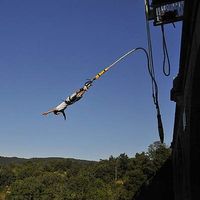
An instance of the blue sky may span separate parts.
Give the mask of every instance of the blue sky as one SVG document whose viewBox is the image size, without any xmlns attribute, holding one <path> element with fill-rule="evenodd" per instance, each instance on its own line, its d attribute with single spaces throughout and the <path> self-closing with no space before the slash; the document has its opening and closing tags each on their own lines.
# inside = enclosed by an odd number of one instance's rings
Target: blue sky
<svg viewBox="0 0 200 200">
<path fill-rule="evenodd" d="M 55 106 L 77 89 L 83 85 L 87 78 L 90 78 L 128 51 L 137 47 L 147 47 L 144 10 L 144 3 L 140 0 L 28 0 L 0 0 L 0 87 L 1 101 L 0 108 L 1 112 L 0 119 L 0 156 L 35 157 L 45 157 L 54 156 L 76 158 L 91 160 L 107 159 L 110 155 L 117 156 L 121 153 L 125 153 L 132 158 L 136 152 L 146 151 L 149 145 L 158 140 L 156 114 L 151 95 L 151 82 L 148 74 L 145 55 L 141 51 L 133 54 L 113 68 L 93 85 L 81 100 L 67 109 L 67 122 L 60 116 L 49 115 L 45 117 L 40 114 Z M 170 77 L 165 77 L 162 72 L 162 44 L 160 27 L 151 26 L 155 68 L 160 93 L 159 97 L 165 133 L 165 144 L 170 145 L 172 139 L 174 118 L 175 103 L 170 101 L 170 90 L 172 86 L 172 82 L 178 71 L 181 34 L 181 23 L 179 22 L 174 30 L 172 25 L 166 25 L 166 34 L 172 70 Z"/>
</svg>

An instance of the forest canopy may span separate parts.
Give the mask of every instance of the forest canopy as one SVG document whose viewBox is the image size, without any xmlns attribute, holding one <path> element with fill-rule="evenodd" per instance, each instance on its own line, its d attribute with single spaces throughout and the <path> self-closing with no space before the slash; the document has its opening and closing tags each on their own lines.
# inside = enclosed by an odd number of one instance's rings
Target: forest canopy
<svg viewBox="0 0 200 200">
<path fill-rule="evenodd" d="M 100 160 L 99 162 L 60 158 L 28 159 L 10 158 L 0 157 L 0 199 L 5 200 L 129 200 L 134 199 L 135 194 L 139 191 L 140 187 L 145 184 L 149 184 L 150 180 L 155 176 L 157 172 L 169 157 L 172 151 L 166 145 L 159 142 L 156 142 L 150 145 L 147 152 L 136 153 L 134 157 L 129 158 L 125 153 L 121 154 L 117 157 L 110 156 L 108 159 Z"/>
</svg>

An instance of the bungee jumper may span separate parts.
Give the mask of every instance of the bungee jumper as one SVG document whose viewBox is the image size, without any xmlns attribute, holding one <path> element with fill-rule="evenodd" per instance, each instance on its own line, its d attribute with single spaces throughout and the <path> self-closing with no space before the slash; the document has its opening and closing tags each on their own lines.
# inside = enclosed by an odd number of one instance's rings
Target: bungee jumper
<svg viewBox="0 0 200 200">
<path fill-rule="evenodd" d="M 54 108 L 49 110 L 46 112 L 42 113 L 42 115 L 47 115 L 51 113 L 55 114 L 56 115 L 62 114 L 65 120 L 66 120 L 66 117 L 65 110 L 68 106 L 73 104 L 78 101 L 82 98 L 84 93 L 88 90 L 91 85 L 91 81 L 87 81 L 82 88 L 81 88 L 75 92 L 71 95 L 67 97 L 64 101 Z"/>
</svg>

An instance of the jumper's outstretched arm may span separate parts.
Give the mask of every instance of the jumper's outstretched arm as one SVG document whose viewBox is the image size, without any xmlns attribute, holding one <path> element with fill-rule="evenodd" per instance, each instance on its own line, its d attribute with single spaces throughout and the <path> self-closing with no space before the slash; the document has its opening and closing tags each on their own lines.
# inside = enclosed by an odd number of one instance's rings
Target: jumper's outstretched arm
<svg viewBox="0 0 200 200">
<path fill-rule="evenodd" d="M 42 113 L 42 115 L 49 115 L 47 114 L 51 113 L 55 111 L 55 108 L 51 109 L 46 112 Z"/>
</svg>

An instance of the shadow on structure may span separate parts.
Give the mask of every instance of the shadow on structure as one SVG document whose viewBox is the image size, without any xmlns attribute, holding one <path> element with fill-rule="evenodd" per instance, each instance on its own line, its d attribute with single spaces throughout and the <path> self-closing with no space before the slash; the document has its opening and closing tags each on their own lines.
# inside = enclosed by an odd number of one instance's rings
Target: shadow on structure
<svg viewBox="0 0 200 200">
<path fill-rule="evenodd" d="M 164 164 L 157 172 L 155 176 L 150 180 L 148 186 L 146 183 L 142 186 L 140 190 L 133 199 L 134 200 L 151 200 L 149 199 L 156 200 L 174 200 L 173 186 L 172 167 L 172 160 L 170 157 Z"/>
<path fill-rule="evenodd" d="M 166 162 L 148 186 L 143 186 L 140 192 L 136 198 L 136 200 L 147 200 L 151 199 L 158 200 L 195 200 L 199 199 L 200 183 L 200 0 L 185 0 L 184 9 L 184 17 L 183 21 L 181 45 L 179 67 L 179 71 L 173 82 L 173 87 L 171 91 L 171 100 L 175 102 L 176 106 L 174 128 L 172 146 L 171 144 L 172 152 L 172 158 Z"/>
<path fill-rule="evenodd" d="M 173 171 L 174 176 L 173 178 L 174 182 L 175 200 L 194 200 L 198 199 L 200 188 L 200 0 L 195 0 L 191 1 L 185 0 L 185 5 L 181 46 L 180 61 L 179 72 L 173 83 L 173 87 L 171 91 L 171 100 L 176 102 L 176 108 L 174 130 L 172 145 Z"/>
</svg>

